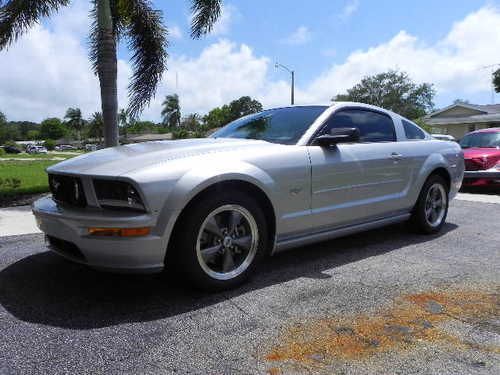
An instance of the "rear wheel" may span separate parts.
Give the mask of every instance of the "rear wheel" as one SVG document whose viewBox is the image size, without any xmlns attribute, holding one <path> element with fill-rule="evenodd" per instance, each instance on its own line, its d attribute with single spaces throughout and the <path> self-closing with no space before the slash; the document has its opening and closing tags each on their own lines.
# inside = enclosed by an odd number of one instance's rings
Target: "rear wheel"
<svg viewBox="0 0 500 375">
<path fill-rule="evenodd" d="M 448 207 L 448 185 L 444 179 L 438 175 L 431 175 L 427 180 L 424 185 L 419 196 L 417 203 L 414 208 L 410 221 L 412 228 L 421 233 L 427 234 L 431 234 L 439 232 L 443 226 L 447 217 Z"/>
<path fill-rule="evenodd" d="M 231 288 L 246 280 L 252 273 L 265 251 L 267 240 L 267 234 L 265 218 L 261 208 L 253 198 L 241 192 L 235 191 L 229 191 L 222 197 L 206 196 L 189 208 L 189 212 L 186 212 L 177 228 L 175 248 L 177 259 L 182 268 L 180 272 L 188 277 L 189 281 L 197 287 L 210 290 L 219 290 Z"/>
</svg>

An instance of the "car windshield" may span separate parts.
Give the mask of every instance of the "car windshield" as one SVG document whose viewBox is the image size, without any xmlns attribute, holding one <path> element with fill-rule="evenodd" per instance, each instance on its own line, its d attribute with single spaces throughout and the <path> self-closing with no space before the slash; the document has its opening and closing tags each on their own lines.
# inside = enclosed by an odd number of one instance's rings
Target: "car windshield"
<svg viewBox="0 0 500 375">
<path fill-rule="evenodd" d="M 326 106 L 303 106 L 299 107 L 292 107 L 268 110 L 240 118 L 230 123 L 212 135 L 213 138 L 233 138 L 263 140 L 274 143 L 289 145 L 296 144 L 301 137 L 310 126 L 328 107 Z"/>
<path fill-rule="evenodd" d="M 465 136 L 461 140 L 459 145 L 463 148 L 500 148 L 500 132 L 480 132 L 476 133 L 472 133 Z"/>
</svg>

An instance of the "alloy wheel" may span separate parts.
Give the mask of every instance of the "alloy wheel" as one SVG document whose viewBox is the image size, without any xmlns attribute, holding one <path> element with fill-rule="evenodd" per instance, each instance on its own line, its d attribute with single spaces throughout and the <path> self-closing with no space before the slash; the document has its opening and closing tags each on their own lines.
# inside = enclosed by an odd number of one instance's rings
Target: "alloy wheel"
<svg viewBox="0 0 500 375">
<path fill-rule="evenodd" d="M 431 185 L 427 193 L 425 204 L 425 217 L 428 224 L 432 227 L 436 227 L 440 225 L 446 213 L 447 206 L 446 193 L 444 187 L 440 183 L 436 183 Z"/>
<path fill-rule="evenodd" d="M 212 211 L 203 222 L 199 231 L 196 244 L 197 259 L 204 272 L 216 280 L 228 280 L 236 277 L 243 273 L 251 264 L 257 252 L 259 236 L 257 223 L 251 213 L 245 208 L 239 205 L 224 205 Z"/>
</svg>

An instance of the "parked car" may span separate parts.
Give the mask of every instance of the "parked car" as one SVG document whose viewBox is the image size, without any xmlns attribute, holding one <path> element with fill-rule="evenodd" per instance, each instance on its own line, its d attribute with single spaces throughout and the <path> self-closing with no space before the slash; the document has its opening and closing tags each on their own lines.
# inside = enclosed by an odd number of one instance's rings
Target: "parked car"
<svg viewBox="0 0 500 375">
<path fill-rule="evenodd" d="M 268 110 L 238 119 L 213 134 L 211 138 L 142 143 L 110 148 L 70 159 L 48 168 L 52 197 L 43 198 L 34 203 L 33 210 L 42 231 L 46 233 L 51 248 L 68 259 L 100 269 L 142 272 L 160 271 L 171 262 L 184 278 L 202 288 L 221 289 L 235 286 L 251 275 L 265 255 L 410 219 L 413 229 L 429 234 L 440 231 L 446 220 L 449 199 L 454 197 L 461 185 L 464 167 L 462 151 L 457 143 L 437 141 L 414 123 L 396 114 L 377 107 L 355 103 L 335 103 L 330 106 L 298 106 Z"/>
<path fill-rule="evenodd" d="M 98 148 L 96 144 L 86 144 L 85 147 L 85 151 L 89 152 L 94 151 L 96 151 Z"/>
<path fill-rule="evenodd" d="M 456 141 L 456 140 L 453 136 L 449 135 L 441 134 L 432 134 L 432 137 L 435 139 L 447 141 Z"/>
<path fill-rule="evenodd" d="M 467 134 L 461 139 L 460 144 L 464 151 L 465 165 L 465 170 L 464 186 L 500 186 L 500 128 L 490 128 L 475 131 Z"/>
<path fill-rule="evenodd" d="M 4 146 L 4 149 L 6 153 L 13 154 L 17 154 L 21 153 L 21 149 L 20 151 L 17 147 L 11 146 Z"/>
<path fill-rule="evenodd" d="M 77 150 L 77 148 L 71 145 L 67 145 L 63 144 L 64 145 L 59 145 L 55 146 L 55 150 L 58 151 L 72 151 Z"/>
<path fill-rule="evenodd" d="M 31 145 L 27 147 L 26 152 L 32 154 L 41 154 L 39 153 L 47 154 L 48 152 L 47 148 L 43 146 L 37 145 Z"/>
</svg>

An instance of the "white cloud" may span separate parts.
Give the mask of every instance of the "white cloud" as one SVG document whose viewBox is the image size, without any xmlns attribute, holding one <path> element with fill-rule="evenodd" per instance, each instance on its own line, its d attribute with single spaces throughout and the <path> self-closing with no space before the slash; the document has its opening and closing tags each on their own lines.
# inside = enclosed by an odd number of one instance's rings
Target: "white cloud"
<svg viewBox="0 0 500 375">
<path fill-rule="evenodd" d="M 177 91 L 180 97 L 183 113 L 193 112 L 204 113 L 216 106 L 224 104 L 243 95 L 252 95 L 272 104 L 276 103 L 279 92 L 283 85 L 281 81 L 269 83 L 267 79 L 268 73 L 272 65 L 268 58 L 255 56 L 251 48 L 244 44 L 239 45 L 226 40 L 221 40 L 204 49 L 198 57 L 192 58 L 181 56 L 173 56 L 169 62 L 169 70 L 165 73 L 163 81 L 159 88 L 156 98 L 145 112 L 143 116 L 157 118 L 161 110 L 161 103 L 164 96 Z M 178 89 L 175 88 L 176 74 L 178 78 Z M 287 100 L 286 93 L 282 98 Z"/>
<path fill-rule="evenodd" d="M 220 36 L 225 35 L 229 33 L 231 27 L 236 20 L 241 17 L 239 10 L 234 5 L 230 4 L 224 4 L 221 13 L 210 34 L 214 36 Z"/>
<path fill-rule="evenodd" d="M 86 116 L 100 109 L 99 87 L 97 77 L 92 73 L 85 41 L 89 25 L 88 8 L 80 3 L 76 3 L 54 16 L 49 27 L 38 25 L 6 50 L 0 52 L 2 68 L 0 72 L 0 109 L 12 120 L 28 120 L 39 121 L 48 116 L 64 116 L 65 110 L 71 106 L 79 106 Z M 119 70 L 118 84 L 120 101 L 124 102 L 126 98 L 127 77 L 130 73 L 130 68 L 126 62 L 119 60 L 118 64 Z M 74 23 L 68 21 L 70 18 Z"/>
<path fill-rule="evenodd" d="M 173 39 L 182 39 L 183 37 L 183 35 L 182 30 L 176 25 L 174 25 L 168 28 L 169 37 Z"/>
<path fill-rule="evenodd" d="M 288 36 L 285 38 L 281 40 L 281 42 L 286 44 L 293 45 L 300 45 L 305 44 L 311 40 L 312 36 L 312 34 L 310 30 L 305 26 L 300 26 Z"/>
<path fill-rule="evenodd" d="M 360 4 L 359 0 L 348 0 L 344 7 L 343 7 L 342 11 L 339 15 L 341 19 L 346 20 L 352 16 L 358 9 Z"/>
<path fill-rule="evenodd" d="M 490 87 L 490 75 L 485 71 L 481 71 L 479 67 L 500 61 L 500 50 L 491 46 L 500 45 L 500 31 L 497 26 L 500 22 L 500 11 L 492 7 L 484 7 L 459 22 L 455 23 L 445 38 L 433 45 L 429 45 L 404 31 L 400 32 L 389 41 L 368 49 L 351 53 L 344 63 L 334 65 L 318 77 L 307 89 L 309 95 L 308 100 L 324 100 L 344 91 L 360 80 L 364 76 L 374 74 L 392 69 L 398 69 L 408 72 L 412 78 L 419 82 L 427 82 L 434 83 L 439 94 L 456 93 L 456 96 L 488 91 Z"/>
<path fill-rule="evenodd" d="M 308 83 L 300 84 L 296 89 L 296 103 L 326 102 L 337 93 L 343 92 L 365 76 L 393 69 L 406 70 L 415 81 L 435 83 L 439 96 L 467 97 L 479 93 L 490 93 L 490 73 L 479 68 L 500 61 L 500 49 L 494 47 L 500 44 L 500 10 L 487 5 L 452 26 L 448 34 L 435 44 L 429 44 L 402 30 L 389 40 L 367 49 L 352 52 L 343 62 L 332 65 Z M 79 106 L 86 116 L 100 108 L 98 79 L 91 73 L 86 43 L 82 38 L 87 32 L 87 9 L 83 7 L 65 10 L 48 26 L 37 26 L 8 50 L 0 52 L 0 110 L 13 120 L 39 120 L 49 116 L 62 116 L 69 106 Z M 141 117 L 159 121 L 163 96 L 175 92 L 176 72 L 179 78 L 179 92 L 183 113 L 195 112 L 202 113 L 245 94 L 259 99 L 266 107 L 289 104 L 290 88 L 288 79 L 274 70 L 272 61 L 268 57 L 256 55 L 250 46 L 220 39 L 206 47 L 199 55 L 191 57 L 171 55 L 168 65 L 170 70 L 165 73 L 156 97 Z M 128 61 L 119 60 L 119 102 L 121 109 L 127 105 L 126 88 L 131 70 Z M 64 18 L 70 16 L 81 20 L 67 29 Z"/>
</svg>

